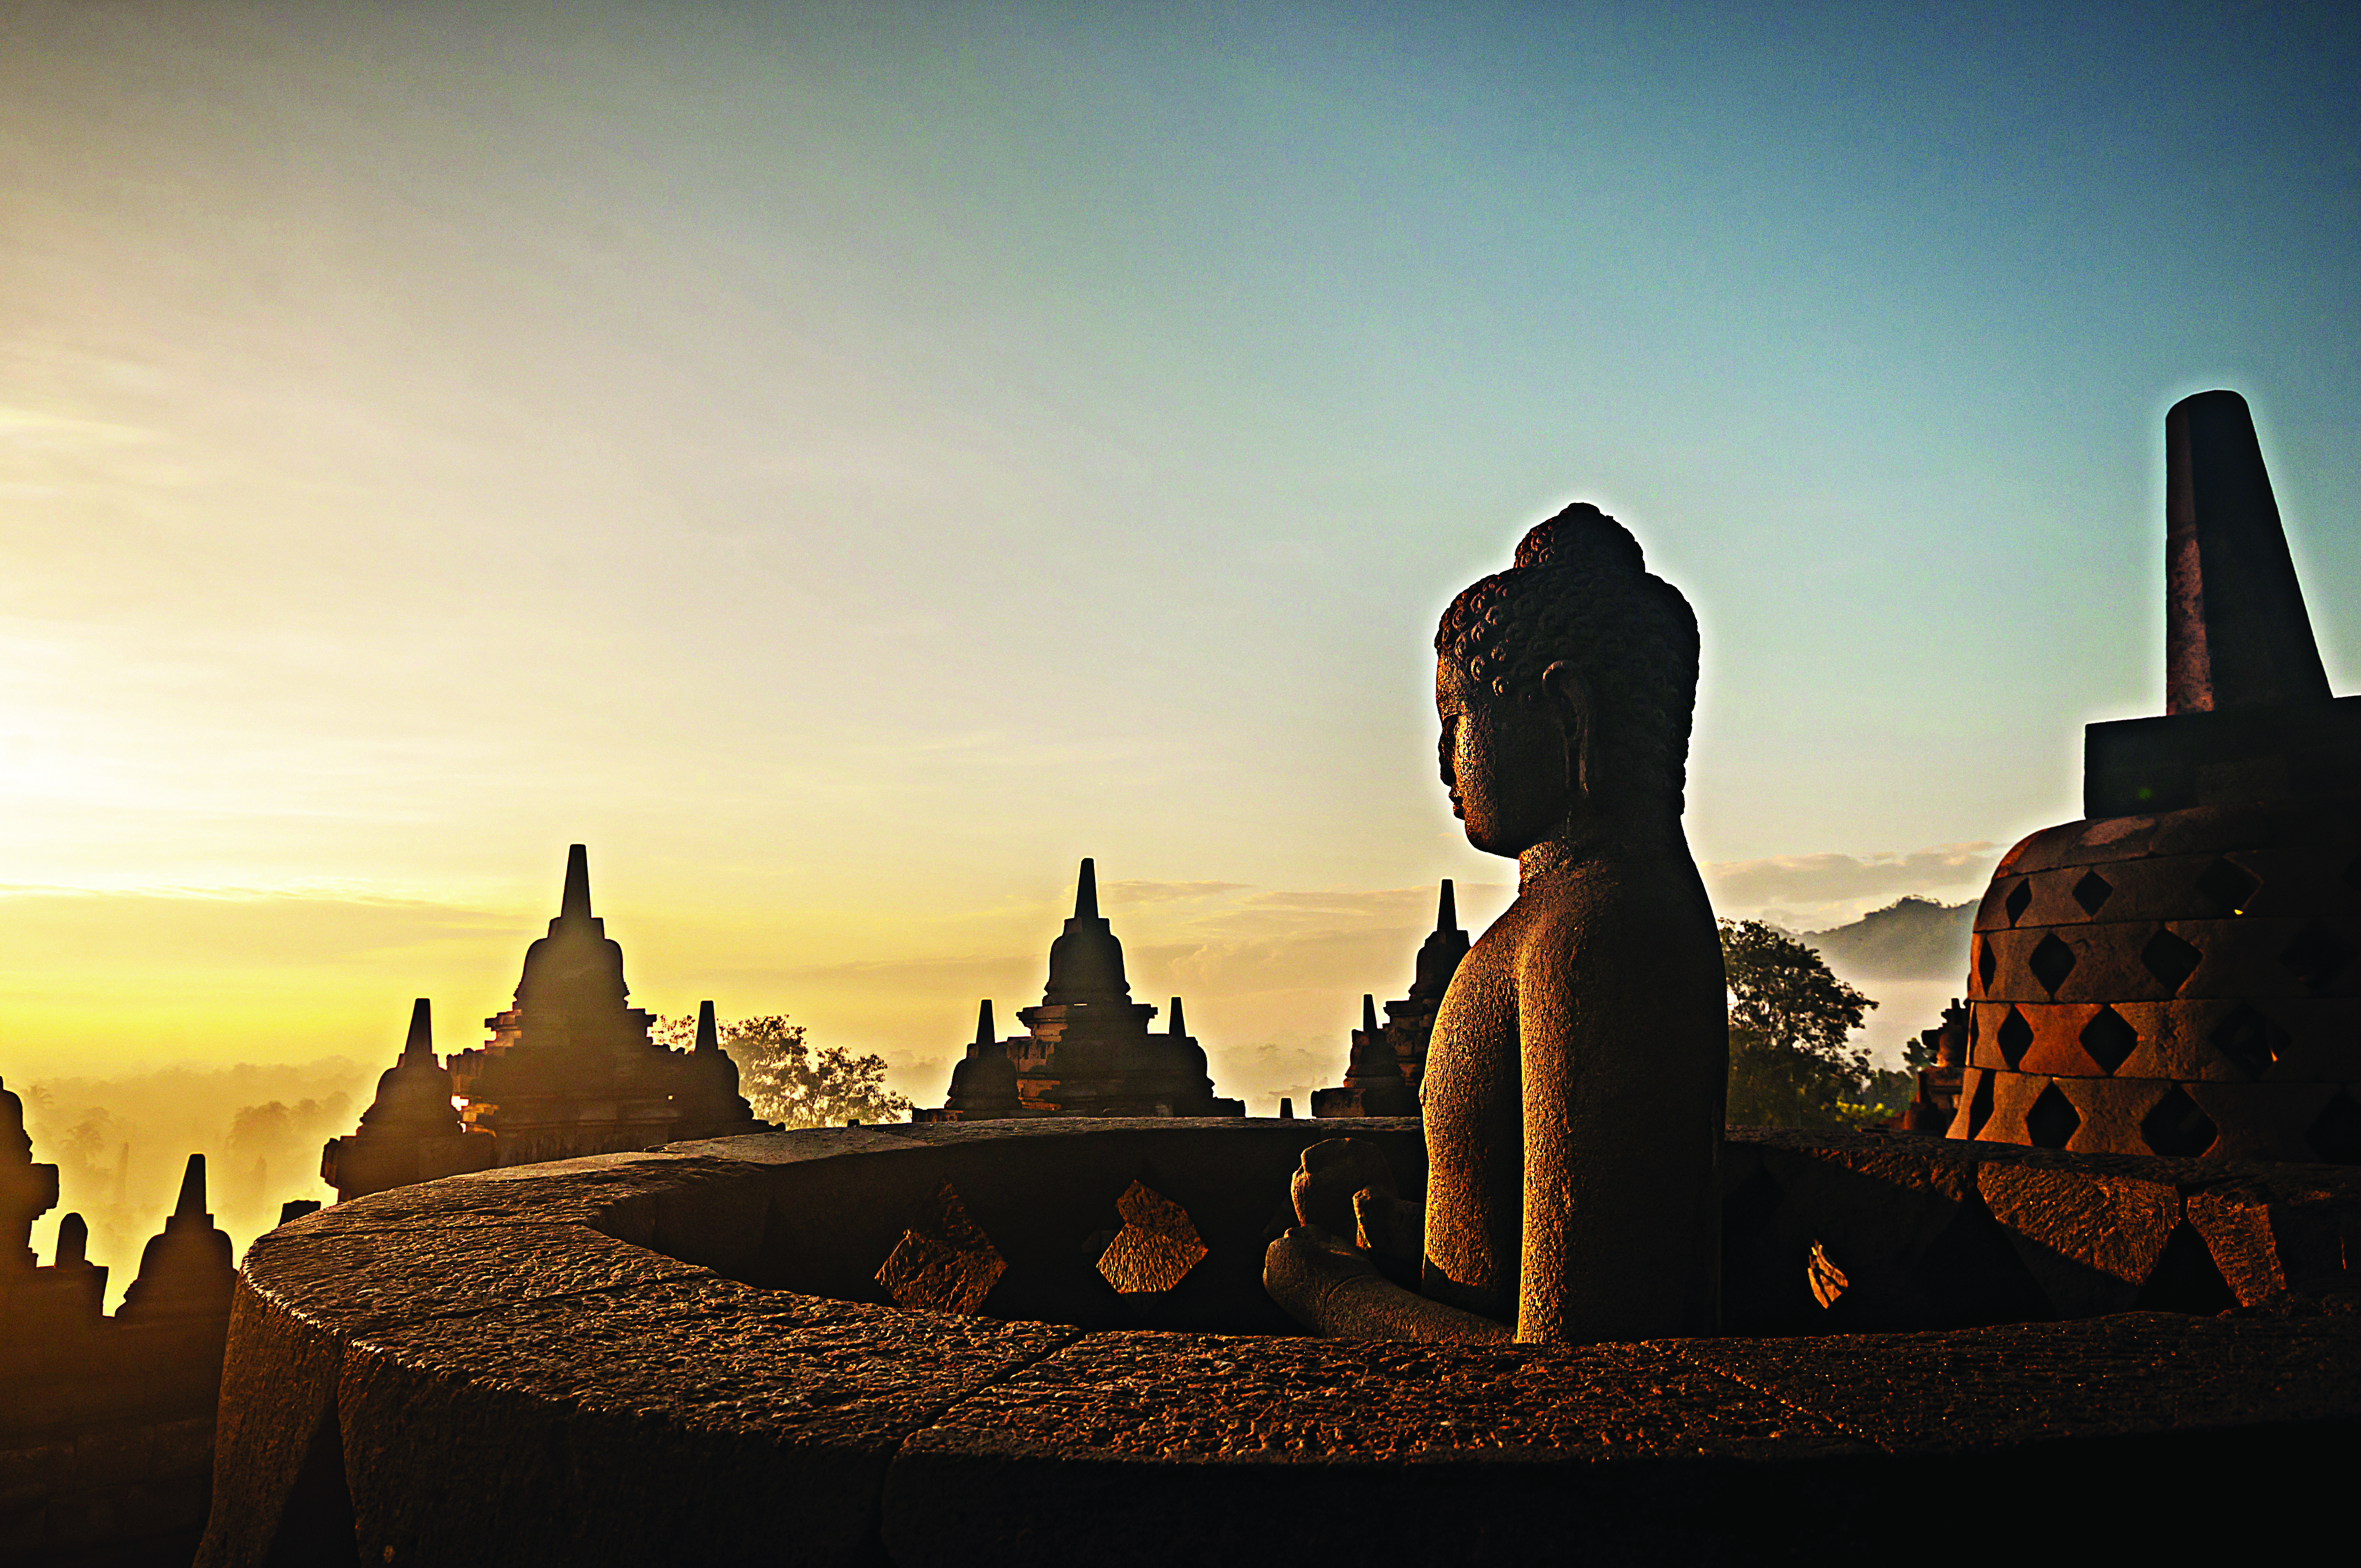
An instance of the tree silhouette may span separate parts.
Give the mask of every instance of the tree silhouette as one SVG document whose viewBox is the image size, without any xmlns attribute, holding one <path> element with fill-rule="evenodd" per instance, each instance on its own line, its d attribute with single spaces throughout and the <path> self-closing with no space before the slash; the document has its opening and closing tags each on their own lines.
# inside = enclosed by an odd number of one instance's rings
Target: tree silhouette
<svg viewBox="0 0 2361 1568">
<path fill-rule="evenodd" d="M 741 1069 L 740 1089 L 758 1117 L 790 1128 L 841 1125 L 852 1121 L 871 1124 L 906 1121 L 913 1102 L 884 1087 L 885 1061 L 874 1054 L 856 1056 L 840 1047 L 810 1047 L 804 1025 L 791 1024 L 785 1015 L 764 1015 L 739 1020 L 716 1020 L 720 1046 Z M 666 1047 L 686 1049 L 694 1046 L 697 1022 L 693 1015 L 660 1019 L 653 1037 Z"/>
<path fill-rule="evenodd" d="M 1730 1002 L 1729 1121 L 1741 1124 L 1795 1127 L 1854 1126 L 1891 1113 L 1882 1102 L 1897 1074 L 1874 1073 L 1866 1049 L 1848 1049 L 1846 1041 L 1877 1003 L 1835 976 L 1818 952 L 1773 926 L 1724 918 L 1719 925 Z"/>
</svg>

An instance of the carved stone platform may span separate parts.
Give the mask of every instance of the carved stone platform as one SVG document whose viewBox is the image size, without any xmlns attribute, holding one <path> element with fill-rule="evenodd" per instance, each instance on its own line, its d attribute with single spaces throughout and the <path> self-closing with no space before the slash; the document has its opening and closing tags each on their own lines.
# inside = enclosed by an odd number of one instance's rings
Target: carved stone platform
<svg viewBox="0 0 2361 1568">
<path fill-rule="evenodd" d="M 260 1238 L 247 1256 L 231 1331 L 212 1522 L 200 1563 L 630 1563 L 691 1559 L 842 1563 L 1122 1563 L 1795 1560 L 1957 1538 L 1961 1552 L 2147 1551 L 2263 1525 L 2281 1540 L 2337 1527 L 2344 1459 L 2361 1432 L 2361 1318 L 2345 1315 L 2361 1241 L 2361 1175 L 2333 1168 L 2089 1156 L 1914 1135 L 1731 1134 L 1722 1165 L 1728 1337 L 1578 1347 L 1433 1346 L 1292 1337 L 1258 1290 L 1258 1257 L 1301 1150 L 1337 1124 L 1224 1118 L 949 1124 L 757 1135 L 451 1178 L 345 1203 Z M 1363 1119 L 1348 1130 L 1378 1142 L 1414 1193 L 1422 1161 L 1416 1122 Z M 2044 1509 L 2037 1543 L 2006 1501 L 2067 1491 L 2092 1506 Z"/>
</svg>

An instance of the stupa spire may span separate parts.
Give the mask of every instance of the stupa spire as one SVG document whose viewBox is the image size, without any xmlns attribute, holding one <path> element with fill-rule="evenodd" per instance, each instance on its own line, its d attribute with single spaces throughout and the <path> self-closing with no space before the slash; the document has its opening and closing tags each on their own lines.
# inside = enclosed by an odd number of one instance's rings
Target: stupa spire
<svg viewBox="0 0 2361 1568">
<path fill-rule="evenodd" d="M 1169 1032 L 1172 1036 L 1184 1036 L 1187 1032 L 1184 1019 L 1182 999 L 1177 995 L 1170 999 Z"/>
<path fill-rule="evenodd" d="M 561 905 L 560 919 L 588 919 L 593 918 L 589 887 L 586 845 L 577 843 L 570 846 Z"/>
<path fill-rule="evenodd" d="M 718 1034 L 718 1025 L 714 1003 L 709 1000 L 700 1002 L 695 1045 L 695 1051 L 700 1055 L 708 1055 L 719 1052 L 720 1048 Z"/>
<path fill-rule="evenodd" d="M 1093 858 L 1084 858 L 1081 863 L 1078 880 L 1074 919 L 1095 919 L 1099 917 L 1099 912 Z"/>
<path fill-rule="evenodd" d="M 980 1003 L 977 1029 L 973 1045 L 980 1049 L 993 1044 L 996 1036 L 992 1000 L 983 998 Z"/>
<path fill-rule="evenodd" d="M 2326 700 L 2332 696 L 2248 406 L 2237 392 L 2213 389 L 2180 401 L 2168 412 L 2167 652 L 2167 714 Z"/>
<path fill-rule="evenodd" d="M 415 998 L 401 1060 L 412 1063 L 423 1062 L 430 1066 L 434 1065 L 433 1038 L 430 999 Z"/>
<path fill-rule="evenodd" d="M 1441 879 L 1435 930 L 1439 932 L 1449 932 L 1458 930 L 1453 879 Z"/>
<path fill-rule="evenodd" d="M 1379 1033 L 1373 993 L 1365 993 L 1363 998 L 1362 1021 L 1362 1031 L 1372 1038 L 1377 1037 Z"/>
<path fill-rule="evenodd" d="M 189 1156 L 172 1220 L 195 1220 L 210 1223 L 211 1216 L 206 1211 L 206 1171 L 205 1156 L 200 1152 Z"/>
</svg>

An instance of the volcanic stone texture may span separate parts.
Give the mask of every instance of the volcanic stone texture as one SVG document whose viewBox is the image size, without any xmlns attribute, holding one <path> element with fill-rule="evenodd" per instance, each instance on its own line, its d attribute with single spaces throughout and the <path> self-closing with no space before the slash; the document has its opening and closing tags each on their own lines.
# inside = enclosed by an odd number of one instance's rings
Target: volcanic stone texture
<svg viewBox="0 0 2361 1568">
<path fill-rule="evenodd" d="M 1239 1295 L 1302 1148 L 1334 1125 L 1225 1120 L 961 1124 L 772 1135 L 457 1178 L 357 1201 L 280 1228 L 249 1253 L 231 1330 L 213 1517 L 200 1563 L 634 1563 L 696 1559 L 793 1563 L 1266 1563 L 1337 1553 L 1363 1562 L 1811 1559 L 1924 1534 L 1930 1501 L 2078 1492 L 2107 1499 L 2042 1535 L 2042 1550 L 2176 1548 L 2268 1506 L 2274 1530 L 2322 1523 L 2361 1412 L 2361 1330 L 2342 1264 L 2361 1193 L 2344 1171 L 2069 1156 L 1933 1139 L 1736 1135 L 1725 1149 L 1733 1319 L 1751 1312 L 1787 1335 L 1574 1347 L 1415 1345 L 1202 1331 L 1257 1310 Z M 895 1308 L 880 1270 L 915 1235 L 999 1262 L 945 1274 L 961 1296 L 991 1276 L 978 1312 Z M 1367 1120 L 1406 1195 L 1419 1184 L 1416 1124 Z M 1816 1253 L 1847 1282 L 1826 1307 L 1805 1286 Z M 2113 1310 L 2179 1294 L 2232 1315 Z M 1927 1324 L 2097 1311 L 2114 1315 L 1927 1332 Z"/>
</svg>

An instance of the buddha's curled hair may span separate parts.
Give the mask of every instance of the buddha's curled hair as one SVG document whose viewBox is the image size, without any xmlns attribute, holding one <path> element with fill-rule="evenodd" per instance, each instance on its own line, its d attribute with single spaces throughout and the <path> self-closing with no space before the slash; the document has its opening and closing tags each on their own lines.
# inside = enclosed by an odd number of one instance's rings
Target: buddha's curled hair
<svg viewBox="0 0 2361 1568">
<path fill-rule="evenodd" d="M 1536 693 L 1543 672 L 1562 661 L 1578 673 L 1594 708 L 1593 755 L 1610 787 L 1664 796 L 1679 810 L 1699 666 L 1699 636 L 1695 614 L 1678 589 L 1646 571 L 1642 548 L 1627 529 L 1589 503 L 1576 503 L 1530 530 L 1516 550 L 1513 567 L 1481 579 L 1460 593 L 1442 619 L 1435 640 L 1437 654 L 1464 667 L 1473 682 L 1504 699 Z"/>
</svg>

